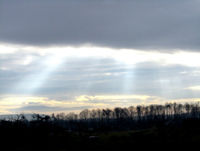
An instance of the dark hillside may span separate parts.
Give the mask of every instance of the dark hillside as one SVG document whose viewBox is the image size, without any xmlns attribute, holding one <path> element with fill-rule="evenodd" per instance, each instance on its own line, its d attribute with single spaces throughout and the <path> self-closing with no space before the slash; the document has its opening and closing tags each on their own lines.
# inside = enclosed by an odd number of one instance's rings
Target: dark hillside
<svg viewBox="0 0 200 151">
<path fill-rule="evenodd" d="M 167 147 L 174 145 L 179 146 L 179 144 L 185 145 L 194 144 L 200 144 L 200 108 L 198 104 L 187 104 L 183 105 L 179 104 L 166 104 L 165 106 L 159 105 L 130 107 L 128 108 L 103 109 L 93 110 L 92 111 L 86 110 L 82 111 L 79 115 L 72 113 L 65 115 L 66 114 L 50 115 L 52 116 L 35 114 L 32 116 L 32 120 L 27 120 L 24 115 L 20 115 L 16 116 L 16 119 L 8 120 L 0 120 L 1 147 L 7 150 L 18 150 L 22 151 L 33 150 L 45 150 L 57 151 L 81 149 L 99 150 L 106 149 L 122 149 L 134 146 L 135 147 L 150 147 L 164 145 Z M 96 111 L 97 112 L 96 117 L 92 117 Z"/>
</svg>

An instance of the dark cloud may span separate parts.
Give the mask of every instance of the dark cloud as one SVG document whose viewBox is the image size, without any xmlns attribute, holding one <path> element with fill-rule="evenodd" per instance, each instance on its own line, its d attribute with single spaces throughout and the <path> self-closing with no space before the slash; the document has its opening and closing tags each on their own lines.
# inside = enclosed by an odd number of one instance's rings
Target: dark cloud
<svg viewBox="0 0 200 151">
<path fill-rule="evenodd" d="M 150 0 L 135 0 L 131 1 L 127 0 L 103 0 L 99 1 L 95 0 L 56 0 L 11 0 L 0 0 L 0 42 L 16 43 L 34 45 L 79 45 L 87 43 L 111 47 L 128 48 L 155 49 L 185 49 L 198 50 L 200 46 L 199 40 L 200 36 L 199 28 L 200 24 L 199 17 L 200 19 L 200 2 L 197 0 Z"/>
</svg>

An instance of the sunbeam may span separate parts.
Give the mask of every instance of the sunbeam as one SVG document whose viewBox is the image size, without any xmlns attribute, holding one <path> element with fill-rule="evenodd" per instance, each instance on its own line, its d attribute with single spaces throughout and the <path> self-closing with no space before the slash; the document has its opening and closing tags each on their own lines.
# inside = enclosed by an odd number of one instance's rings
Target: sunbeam
<svg viewBox="0 0 200 151">
<path fill-rule="evenodd" d="M 37 71 L 34 73 L 31 72 L 30 74 L 17 84 L 15 88 L 16 90 L 20 90 L 21 89 L 25 94 L 32 95 L 42 86 L 43 86 L 53 72 L 57 70 L 62 64 L 62 63 L 66 62 L 65 58 L 65 54 L 61 53 L 53 53 L 55 54 L 51 54 L 48 56 L 38 64 L 38 65 L 42 67 L 43 68 L 39 71 Z"/>
<path fill-rule="evenodd" d="M 96 95 L 110 95 L 114 94 L 123 95 L 129 95 L 133 94 L 140 95 L 145 95 L 161 97 L 165 99 L 180 99 L 192 97 L 199 98 L 199 87 L 194 87 L 200 85 L 198 77 L 200 73 L 199 70 L 200 65 L 199 54 L 195 52 L 176 51 L 173 53 L 163 53 L 155 51 L 150 51 L 131 49 L 121 49 L 101 47 L 86 45 L 77 47 L 67 46 L 58 47 L 52 46 L 47 47 L 21 46 L 2 44 L 1 48 L 9 51 L 7 52 L 0 50 L 1 58 L 0 70 L 2 74 L 0 79 L 2 83 L 8 82 L 9 85 L 3 89 L 6 96 L 19 97 L 44 97 L 75 102 L 78 96 L 87 95 L 95 96 Z M 98 100 L 93 100 L 94 104 L 100 101 Z M 114 107 L 119 102 L 113 102 Z M 193 77 L 194 81 L 188 81 Z M 126 98 L 120 98 L 126 102 Z"/>
</svg>

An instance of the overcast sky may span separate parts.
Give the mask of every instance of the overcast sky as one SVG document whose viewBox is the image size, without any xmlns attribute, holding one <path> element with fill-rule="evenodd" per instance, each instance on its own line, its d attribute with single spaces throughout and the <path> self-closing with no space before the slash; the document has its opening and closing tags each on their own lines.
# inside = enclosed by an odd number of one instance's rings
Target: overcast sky
<svg viewBox="0 0 200 151">
<path fill-rule="evenodd" d="M 188 102 L 199 101 L 200 95 L 200 45 L 199 41 L 200 37 L 200 0 L 81 0 L 0 0 L 0 114 L 18 113 L 22 112 L 27 113 L 39 112 L 41 113 L 64 112 L 79 111 L 86 108 L 101 108 L 142 104 L 162 103 L 169 102 Z"/>
</svg>

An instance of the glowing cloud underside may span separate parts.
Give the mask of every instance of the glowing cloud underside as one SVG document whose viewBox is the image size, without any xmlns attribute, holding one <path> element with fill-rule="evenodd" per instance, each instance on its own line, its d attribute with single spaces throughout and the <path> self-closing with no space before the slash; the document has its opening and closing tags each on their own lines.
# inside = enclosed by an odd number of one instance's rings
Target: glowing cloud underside
<svg viewBox="0 0 200 151">
<path fill-rule="evenodd" d="M 37 61 L 37 66 L 41 66 L 40 71 L 35 71 L 28 74 L 24 78 L 17 82 L 13 89 L 21 89 L 26 96 L 33 96 L 35 99 L 29 97 L 25 99 L 18 96 L 16 97 L 12 97 L 13 100 L 19 100 L 17 101 L 6 100 L 10 105 L 5 103 L 6 98 L 3 99 L 0 104 L 3 105 L 4 102 L 4 109 L 0 112 L 6 112 L 6 108 L 20 107 L 24 105 L 29 105 L 25 103 L 27 103 L 29 99 L 36 103 L 49 106 L 58 106 L 60 107 L 64 105 L 65 107 L 70 106 L 70 107 L 82 105 L 93 106 L 97 107 L 100 106 L 109 107 L 111 104 L 104 102 L 105 103 L 98 102 L 105 100 L 116 104 L 112 106 L 122 105 L 119 100 L 129 100 L 125 105 L 131 105 L 128 103 L 134 103 L 130 101 L 131 100 L 137 99 L 139 100 L 143 100 L 143 102 L 147 103 L 148 99 L 152 99 L 152 96 L 140 95 L 120 95 L 116 96 L 112 95 L 101 95 L 88 96 L 87 94 L 75 96 L 73 100 L 67 100 L 71 102 L 71 103 L 66 103 L 65 100 L 60 102 L 61 101 L 53 100 L 50 101 L 46 98 L 34 97 L 35 92 L 39 89 L 47 82 L 51 75 L 55 72 L 70 59 L 85 59 L 89 58 L 96 59 L 110 59 L 120 64 L 127 69 L 127 70 L 123 76 L 123 81 L 124 85 L 121 93 L 126 94 L 134 93 L 132 90 L 134 89 L 135 77 L 135 67 L 140 63 L 149 62 L 153 62 L 158 64 L 162 66 L 175 65 L 180 65 L 188 67 L 200 67 L 200 53 L 182 51 L 180 50 L 172 54 L 168 53 L 162 53 L 154 51 L 147 51 L 127 49 L 114 49 L 102 47 L 87 46 L 77 47 L 47 47 L 45 48 L 26 46 L 2 44 L 0 46 L 0 55 L 17 54 L 15 53 L 29 54 L 29 56 L 18 62 L 15 62 L 16 66 L 20 66 L 27 67 L 33 64 Z M 164 91 L 165 87 L 169 87 L 173 88 L 173 86 L 168 79 L 159 79 L 160 87 L 161 87 L 160 91 Z M 15 66 L 8 66 L 4 65 L 0 66 L 0 70 L 14 70 Z M 160 103 L 158 102 L 171 101 L 163 98 L 153 97 L 154 102 Z M 200 90 L 200 86 L 192 86 L 184 89 L 194 91 Z M 36 54 L 42 58 L 42 60 L 34 60 L 33 54 Z M 182 83 L 181 79 L 176 79 L 177 83 Z M 90 84 L 90 83 L 84 88 L 89 90 Z M 107 76 L 112 75 L 109 72 L 104 74 Z M 22 101 L 20 103 L 19 97 Z M 72 102 L 74 101 L 74 105 Z"/>
<path fill-rule="evenodd" d="M 162 53 L 155 50 L 143 51 L 144 50 L 130 49 L 118 49 L 102 47 L 87 46 L 77 47 L 43 47 L 45 48 L 37 47 L 25 46 L 0 44 L 0 54 L 8 54 L 24 52 L 29 53 L 35 53 L 44 56 L 44 55 L 51 56 L 47 59 L 40 63 L 45 64 L 48 66 L 52 66 L 53 68 L 62 62 L 63 57 L 70 58 L 86 58 L 90 57 L 99 58 L 111 58 L 119 62 L 126 64 L 130 64 L 132 65 L 143 62 L 156 62 L 161 64 L 162 65 L 178 64 L 181 65 L 193 67 L 200 67 L 200 59 L 199 61 L 200 54 L 196 52 L 190 52 L 178 50 L 174 50 L 174 53 Z M 30 63 L 27 59 L 26 61 L 28 61 L 26 64 Z"/>
</svg>

